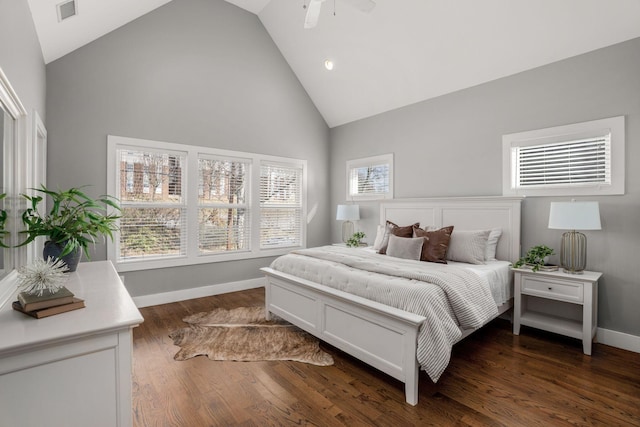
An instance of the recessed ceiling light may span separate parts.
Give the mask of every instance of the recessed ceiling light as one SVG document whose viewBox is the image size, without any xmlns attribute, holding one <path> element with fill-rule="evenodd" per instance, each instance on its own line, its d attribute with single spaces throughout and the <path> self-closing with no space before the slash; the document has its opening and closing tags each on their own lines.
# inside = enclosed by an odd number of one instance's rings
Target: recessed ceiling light
<svg viewBox="0 0 640 427">
<path fill-rule="evenodd" d="M 333 70 L 334 66 L 334 64 L 332 60 L 327 59 L 327 60 L 324 61 L 324 65 L 326 69 L 330 71 Z"/>
</svg>

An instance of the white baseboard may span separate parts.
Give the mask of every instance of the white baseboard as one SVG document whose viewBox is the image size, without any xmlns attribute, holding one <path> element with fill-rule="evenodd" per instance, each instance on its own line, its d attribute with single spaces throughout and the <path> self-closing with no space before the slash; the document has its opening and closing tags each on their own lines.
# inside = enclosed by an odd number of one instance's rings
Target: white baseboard
<svg viewBox="0 0 640 427">
<path fill-rule="evenodd" d="M 232 282 L 187 289 L 156 294 L 140 296 L 132 298 L 138 308 L 175 302 L 191 299 L 233 292 L 256 288 L 264 286 L 264 278 L 257 278 L 242 281 Z M 614 347 L 635 352 L 640 353 L 640 336 L 633 335 L 606 329 L 598 328 L 597 333 L 597 342 Z"/>
<path fill-rule="evenodd" d="M 181 290 L 174 291 L 155 294 L 132 297 L 135 304 L 139 308 L 181 301 L 191 299 L 215 295 L 262 287 L 264 286 L 264 278 L 257 278 L 242 281 L 232 282 L 205 286 Z"/>
<path fill-rule="evenodd" d="M 637 336 L 607 329 L 597 328 L 597 342 L 614 347 L 638 353 L 640 353 L 640 336 Z"/>
</svg>

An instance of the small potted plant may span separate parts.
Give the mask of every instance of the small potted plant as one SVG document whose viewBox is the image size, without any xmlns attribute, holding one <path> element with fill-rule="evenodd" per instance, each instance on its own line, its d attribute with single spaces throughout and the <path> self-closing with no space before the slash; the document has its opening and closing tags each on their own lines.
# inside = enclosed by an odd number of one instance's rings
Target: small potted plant
<svg viewBox="0 0 640 427">
<path fill-rule="evenodd" d="M 366 236 L 364 232 L 356 232 L 347 240 L 346 245 L 349 247 L 356 247 L 365 245 L 360 241 Z"/>
<path fill-rule="evenodd" d="M 46 236 L 47 240 L 43 253 L 45 260 L 50 257 L 63 259 L 68 266 L 70 271 L 75 271 L 83 251 L 89 260 L 88 247 L 89 243 L 95 244 L 97 237 L 110 237 L 113 241 L 113 232 L 118 230 L 117 221 L 120 216 L 106 212 L 110 207 L 120 212 L 116 199 L 110 196 L 101 196 L 95 200 L 88 196 L 78 188 L 74 188 L 64 191 L 51 191 L 43 185 L 39 188 L 34 190 L 42 194 L 34 196 L 22 195 L 31 203 L 22 216 L 22 221 L 26 228 L 19 233 L 26 234 L 27 239 L 18 246 L 26 245 L 33 241 L 39 236 Z M 47 215 L 39 213 L 38 206 L 48 195 L 53 203 Z"/>
<path fill-rule="evenodd" d="M 554 255 L 554 250 L 545 245 L 539 245 L 531 248 L 529 250 L 524 257 L 520 258 L 513 266 L 515 268 L 519 268 L 523 266 L 531 267 L 534 272 L 539 270 L 542 267 L 544 267 L 550 255 Z"/>
</svg>

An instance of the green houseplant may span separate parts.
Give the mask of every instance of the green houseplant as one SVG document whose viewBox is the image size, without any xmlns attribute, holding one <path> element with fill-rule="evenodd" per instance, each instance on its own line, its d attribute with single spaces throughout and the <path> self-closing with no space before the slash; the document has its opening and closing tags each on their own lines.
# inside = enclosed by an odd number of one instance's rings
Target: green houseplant
<svg viewBox="0 0 640 427">
<path fill-rule="evenodd" d="M 554 254 L 554 250 L 545 245 L 538 245 L 530 248 L 528 252 L 513 265 L 514 268 L 519 268 L 525 265 L 531 267 L 533 271 L 538 271 L 541 267 L 545 265 L 545 259 L 549 256 Z"/>
<path fill-rule="evenodd" d="M 357 247 L 361 245 L 361 238 L 362 240 L 366 236 L 364 232 L 356 232 L 347 240 L 346 245 L 349 247 Z"/>
<path fill-rule="evenodd" d="M 21 195 L 31 203 L 22 215 L 22 221 L 26 228 L 19 233 L 26 234 L 27 239 L 18 246 L 26 245 L 33 241 L 39 236 L 46 236 L 48 240 L 45 244 L 43 253 L 45 260 L 50 256 L 54 258 L 62 258 L 67 264 L 70 271 L 75 271 L 83 251 L 89 259 L 88 247 L 89 243 L 95 244 L 97 237 L 110 237 L 113 241 L 113 232 L 118 230 L 117 221 L 120 215 L 107 213 L 109 206 L 119 212 L 120 208 L 115 198 L 107 195 L 94 199 L 88 196 L 79 188 L 71 188 L 64 191 L 60 190 L 56 191 L 51 190 L 42 185 L 41 188 L 33 189 L 43 195 Z M 51 200 L 51 208 L 45 216 L 39 212 L 38 207 L 47 195 Z"/>
</svg>

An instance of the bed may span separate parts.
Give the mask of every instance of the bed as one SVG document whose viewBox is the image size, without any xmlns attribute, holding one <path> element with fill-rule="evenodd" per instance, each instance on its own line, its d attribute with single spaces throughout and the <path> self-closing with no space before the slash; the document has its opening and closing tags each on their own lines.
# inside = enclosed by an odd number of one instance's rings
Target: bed
<svg viewBox="0 0 640 427">
<path fill-rule="evenodd" d="M 437 331 L 428 331 L 435 319 L 429 309 L 420 314 L 377 301 L 331 285 L 332 275 L 347 274 L 364 274 L 370 277 L 385 273 L 394 266 L 376 262 L 386 257 L 366 250 L 335 247 L 313 248 L 284 257 L 316 256 L 327 259 L 314 259 L 313 263 L 328 263 L 321 275 L 302 272 L 316 268 L 312 264 L 283 271 L 273 268 L 282 257 L 275 261 L 271 267 L 261 269 L 266 274 L 265 289 L 266 315 L 274 314 L 296 325 L 304 330 L 404 383 L 407 404 L 416 405 L 418 400 L 419 359 L 423 361 L 422 368 L 434 379 L 433 370 L 421 355 L 423 343 L 438 336 Z M 454 342 L 465 337 L 492 319 L 504 313 L 512 307 L 512 280 L 507 263 L 520 257 L 520 224 L 521 198 L 489 197 L 397 200 L 380 204 L 380 223 L 412 224 L 420 221 L 420 226 L 438 228 L 454 224 L 454 230 L 500 229 L 502 233 L 495 251 L 497 262 L 484 265 L 467 265 L 462 263 L 448 262 L 452 271 L 473 270 L 482 281 L 491 285 L 499 276 L 506 277 L 506 291 L 490 290 L 493 306 L 490 315 L 470 323 L 471 327 L 457 326 L 455 331 L 443 332 Z M 421 279 L 422 270 L 413 271 L 411 264 L 433 264 L 417 261 L 398 260 L 397 270 L 410 271 L 409 278 L 389 277 L 389 281 L 408 280 L 415 289 L 414 279 Z M 437 264 L 434 275 L 448 267 Z M 496 271 L 493 265 L 501 264 L 502 273 Z M 354 272 L 361 266 L 366 270 L 362 273 Z M 452 317 L 457 321 L 456 315 L 462 318 L 457 312 Z M 365 271 L 371 267 L 377 271 Z M 460 276 L 470 276 L 466 272 Z M 464 310 L 464 304 L 458 304 Z"/>
</svg>

